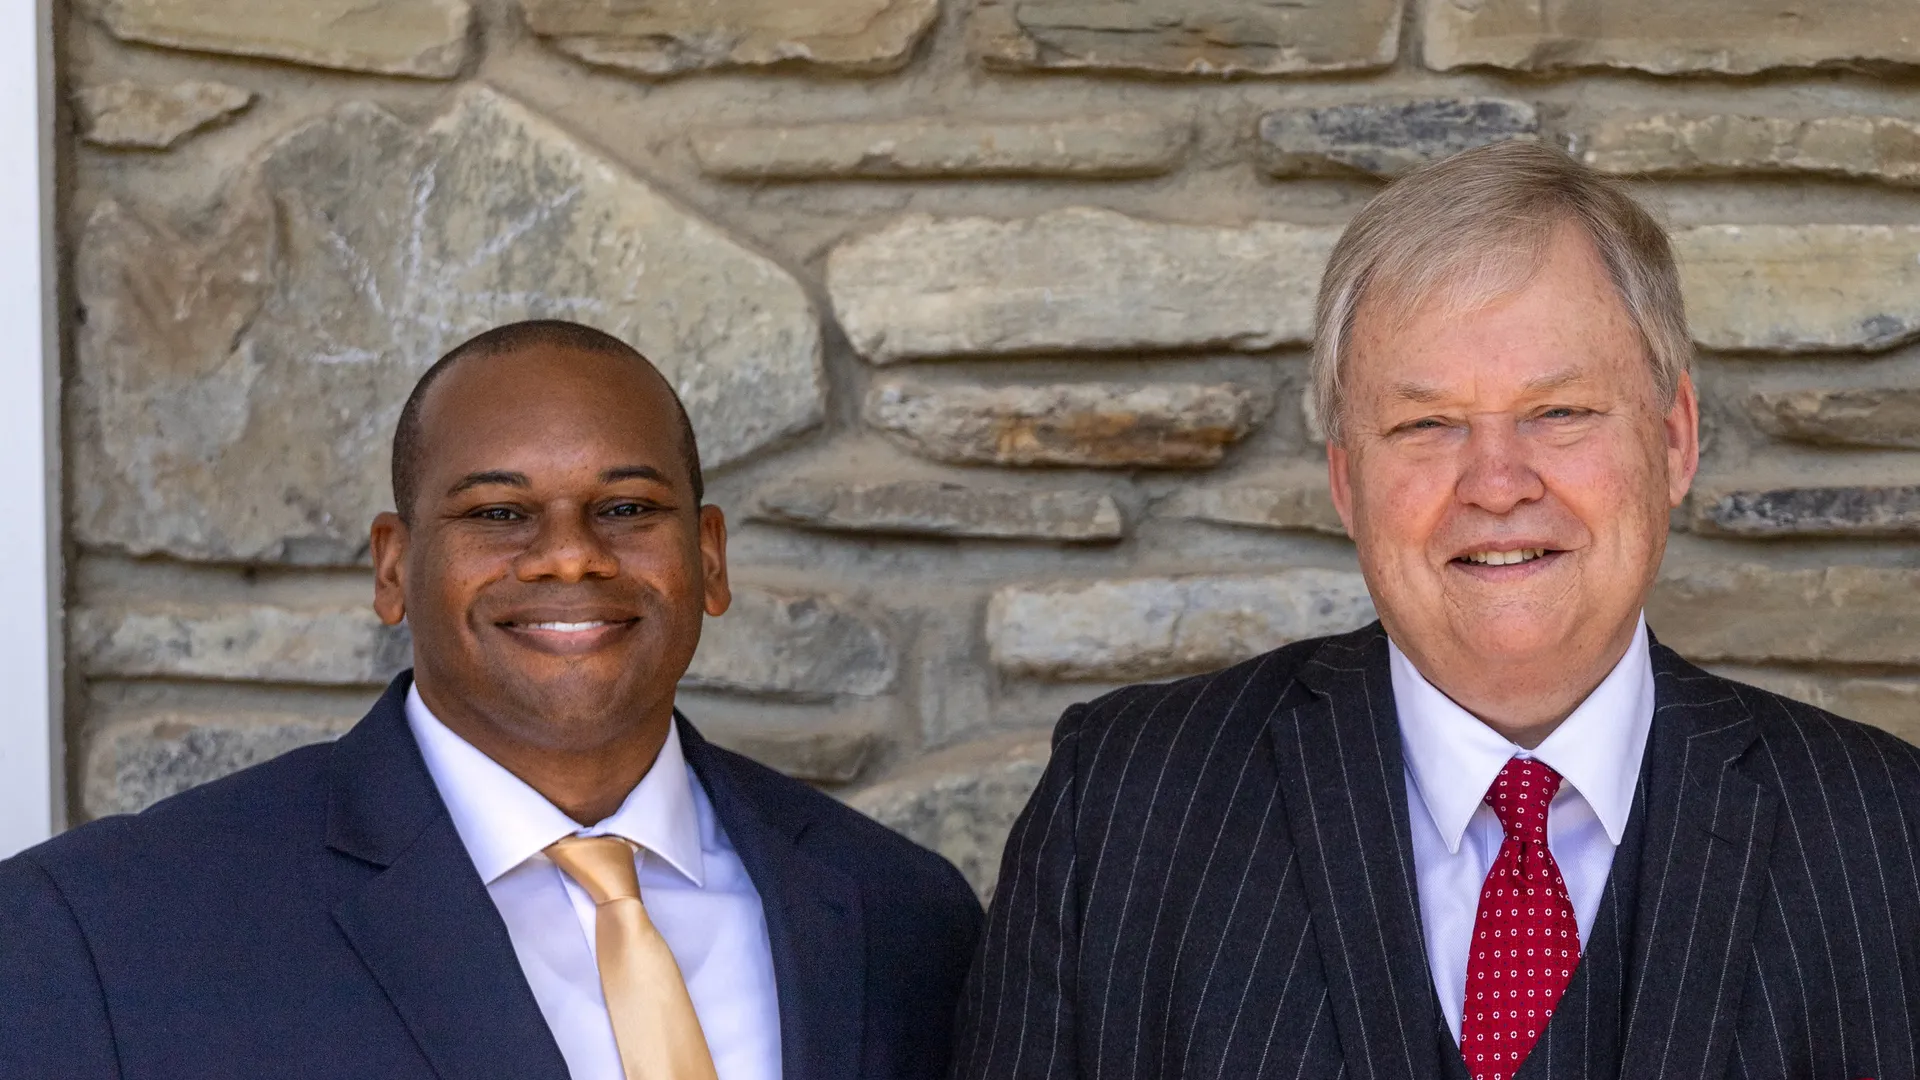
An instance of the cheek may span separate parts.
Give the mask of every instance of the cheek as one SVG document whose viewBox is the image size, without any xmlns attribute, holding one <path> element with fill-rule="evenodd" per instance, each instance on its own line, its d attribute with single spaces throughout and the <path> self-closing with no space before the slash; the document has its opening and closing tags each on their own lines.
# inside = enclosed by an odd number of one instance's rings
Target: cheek
<svg viewBox="0 0 1920 1080">
<path fill-rule="evenodd" d="M 443 544 L 424 553 L 434 565 L 432 574 L 416 579 L 426 583 L 431 591 L 429 603 L 441 611 L 449 622 L 463 621 L 479 595 L 490 584 L 511 575 L 512 555 L 476 543 L 456 541 Z"/>
<path fill-rule="evenodd" d="M 623 572 L 651 586 L 655 591 L 670 595 L 680 595 L 695 590 L 703 577 L 703 565 L 697 535 L 687 536 L 680 530 L 655 529 L 637 532 L 616 545 Z"/>
<path fill-rule="evenodd" d="M 1541 475 L 1551 495 L 1570 510 L 1595 538 L 1624 540 L 1653 528 L 1653 519 L 1665 524 L 1667 488 L 1661 454 L 1649 455 L 1637 440 L 1620 439 L 1586 443 L 1549 456 Z"/>
<path fill-rule="evenodd" d="M 1382 455 L 1371 458 L 1356 470 L 1355 487 L 1356 526 L 1372 543 L 1404 548 L 1423 549 L 1440 524 L 1453 500 L 1455 472 L 1449 464 L 1434 460 L 1408 461 Z"/>
</svg>

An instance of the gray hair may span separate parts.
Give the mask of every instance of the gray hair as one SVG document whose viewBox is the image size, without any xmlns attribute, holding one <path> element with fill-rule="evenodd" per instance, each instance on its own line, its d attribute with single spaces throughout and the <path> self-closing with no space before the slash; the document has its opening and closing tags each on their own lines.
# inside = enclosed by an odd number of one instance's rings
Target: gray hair
<svg viewBox="0 0 1920 1080">
<path fill-rule="evenodd" d="M 1475 148 L 1411 172 L 1376 195 L 1348 225 L 1333 249 L 1318 295 L 1312 374 L 1313 407 L 1330 441 L 1342 440 L 1343 371 L 1361 304 L 1400 320 L 1436 297 L 1455 311 L 1470 310 L 1523 287 L 1543 263 L 1556 228 L 1570 222 L 1589 236 L 1641 338 L 1664 405 L 1670 405 L 1681 378 L 1690 368 L 1692 350 L 1677 270 L 1665 230 L 1616 180 L 1599 174 L 1551 146 L 1511 140 Z"/>
</svg>

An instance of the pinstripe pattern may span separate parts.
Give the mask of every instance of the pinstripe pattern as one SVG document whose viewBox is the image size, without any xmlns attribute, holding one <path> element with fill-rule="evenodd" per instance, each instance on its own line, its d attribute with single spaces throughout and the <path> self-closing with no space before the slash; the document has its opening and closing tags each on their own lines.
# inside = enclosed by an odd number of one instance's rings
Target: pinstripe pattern
<svg viewBox="0 0 1920 1080">
<path fill-rule="evenodd" d="M 1457 1077 L 1462 1073 L 1426 971 L 1384 634 L 1375 625 L 1351 635 L 1296 644 L 1225 671 L 1168 684 L 1127 688 L 1065 713 L 1046 774 L 1010 836 L 986 936 L 963 1005 L 955 1075 L 962 1080 L 1350 1077 L 1356 1080 Z M 1655 644 L 1656 715 L 1627 833 L 1581 967 L 1521 1077 L 1865 1077 L 1916 1080 L 1920 1002 L 1920 750 L 1891 737 L 1700 671 Z"/>
</svg>

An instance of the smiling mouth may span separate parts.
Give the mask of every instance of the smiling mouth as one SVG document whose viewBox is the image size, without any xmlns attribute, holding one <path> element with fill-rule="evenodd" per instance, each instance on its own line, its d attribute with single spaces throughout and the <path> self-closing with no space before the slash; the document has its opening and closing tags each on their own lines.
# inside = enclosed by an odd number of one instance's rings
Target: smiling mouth
<svg viewBox="0 0 1920 1080">
<path fill-rule="evenodd" d="M 611 626 L 623 625 L 634 620 L 590 620 L 592 621 L 570 622 L 552 621 L 544 622 L 508 623 L 502 624 L 511 628 L 562 633 L 581 633 Z"/>
<path fill-rule="evenodd" d="M 1487 566 L 1501 566 L 1516 565 L 1531 562 L 1555 553 L 1553 549 L 1541 548 L 1526 548 L 1510 551 L 1489 551 L 1471 552 L 1456 558 L 1455 562 Z"/>
<path fill-rule="evenodd" d="M 625 637 L 640 621 L 638 617 L 622 619 L 500 621 L 497 626 L 508 633 L 512 639 L 537 651 L 562 656 L 577 656 L 595 652 Z"/>
</svg>

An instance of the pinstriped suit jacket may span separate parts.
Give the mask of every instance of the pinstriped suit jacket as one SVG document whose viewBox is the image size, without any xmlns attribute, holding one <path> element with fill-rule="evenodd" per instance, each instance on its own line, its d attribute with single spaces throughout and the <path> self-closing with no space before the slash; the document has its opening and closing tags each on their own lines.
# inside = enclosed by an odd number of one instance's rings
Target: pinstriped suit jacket
<svg viewBox="0 0 1920 1080">
<path fill-rule="evenodd" d="M 1347 636 L 1298 643 L 1212 675 L 1124 689 L 1065 713 L 1044 778 L 1010 835 L 988 928 L 965 995 L 955 1053 L 959 1080 L 1309 1077 L 1396 1080 L 1460 1075 L 1425 962 L 1385 636 L 1377 624 Z M 1656 712 L 1634 811 L 1600 922 L 1565 1000 L 1520 1078 L 1791 1077 L 1914 1080 L 1920 1067 L 1920 750 L 1887 734 L 1701 671 L 1655 643 Z"/>
</svg>

